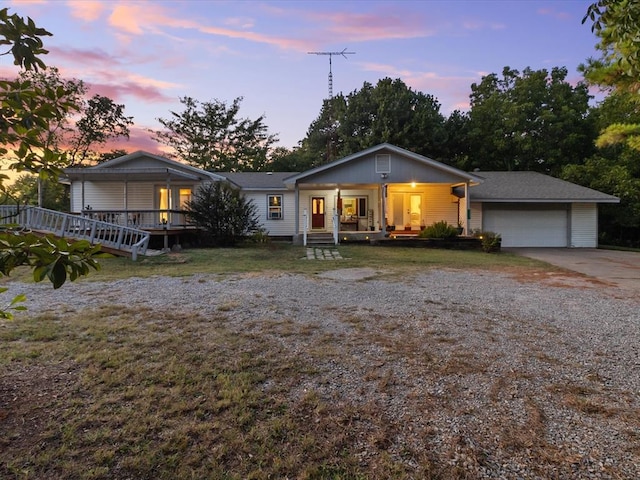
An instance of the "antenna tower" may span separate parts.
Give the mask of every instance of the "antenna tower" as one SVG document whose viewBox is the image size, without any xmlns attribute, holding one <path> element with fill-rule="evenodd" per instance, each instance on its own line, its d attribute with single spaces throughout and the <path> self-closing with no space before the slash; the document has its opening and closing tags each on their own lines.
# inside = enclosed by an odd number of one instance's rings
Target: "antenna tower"
<svg viewBox="0 0 640 480">
<path fill-rule="evenodd" d="M 332 59 L 332 56 L 339 55 L 347 59 L 346 55 L 351 55 L 356 53 L 354 52 L 347 52 L 346 48 L 339 52 L 308 52 L 308 54 L 321 55 L 329 56 L 329 73 L 328 77 L 329 95 L 329 100 L 327 103 L 328 108 L 329 132 L 327 139 L 327 148 L 326 161 L 329 162 L 333 160 L 336 140 L 335 141 L 336 134 L 333 119 L 332 103 L 333 95 Z"/>
<path fill-rule="evenodd" d="M 356 53 L 354 52 L 347 52 L 346 48 L 339 52 L 308 52 L 308 54 L 325 55 L 329 56 L 329 73 L 328 77 L 329 95 L 329 99 L 333 99 L 333 87 L 332 66 L 332 56 L 336 55 L 340 55 L 347 59 L 346 55 L 351 55 Z"/>
</svg>

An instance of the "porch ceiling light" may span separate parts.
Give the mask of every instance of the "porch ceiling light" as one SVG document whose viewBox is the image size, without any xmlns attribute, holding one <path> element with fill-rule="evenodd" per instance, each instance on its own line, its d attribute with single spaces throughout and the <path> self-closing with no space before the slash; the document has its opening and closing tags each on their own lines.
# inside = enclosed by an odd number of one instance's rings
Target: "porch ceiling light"
<svg viewBox="0 0 640 480">
<path fill-rule="evenodd" d="M 414 188 L 416 187 L 416 182 L 414 181 L 412 182 L 411 183 L 411 187 Z"/>
</svg>

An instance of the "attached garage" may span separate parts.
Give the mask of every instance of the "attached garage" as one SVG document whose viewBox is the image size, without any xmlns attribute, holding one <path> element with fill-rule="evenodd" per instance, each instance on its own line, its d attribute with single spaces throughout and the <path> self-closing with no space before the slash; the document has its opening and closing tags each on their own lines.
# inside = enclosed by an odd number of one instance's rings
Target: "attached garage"
<svg viewBox="0 0 640 480">
<path fill-rule="evenodd" d="M 503 247 L 597 247 L 598 232 L 597 217 L 597 206 L 601 203 L 620 203 L 617 197 L 536 172 L 473 172 L 485 180 L 481 184 L 470 188 L 472 211 L 476 217 L 470 219 L 474 228 L 500 233 Z"/>
<path fill-rule="evenodd" d="M 502 245 L 506 247 L 569 247 L 569 217 L 567 205 L 519 205 L 485 204 L 483 211 L 483 231 L 500 232 L 502 239 Z"/>
</svg>

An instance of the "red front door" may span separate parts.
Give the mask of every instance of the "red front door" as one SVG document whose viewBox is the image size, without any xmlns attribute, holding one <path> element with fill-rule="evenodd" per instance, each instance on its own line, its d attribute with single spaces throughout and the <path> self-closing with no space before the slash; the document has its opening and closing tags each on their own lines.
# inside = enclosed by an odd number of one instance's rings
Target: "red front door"
<svg viewBox="0 0 640 480">
<path fill-rule="evenodd" d="M 312 197 L 312 220 L 311 218 L 312 229 L 325 229 L 325 201 L 324 197 Z"/>
</svg>

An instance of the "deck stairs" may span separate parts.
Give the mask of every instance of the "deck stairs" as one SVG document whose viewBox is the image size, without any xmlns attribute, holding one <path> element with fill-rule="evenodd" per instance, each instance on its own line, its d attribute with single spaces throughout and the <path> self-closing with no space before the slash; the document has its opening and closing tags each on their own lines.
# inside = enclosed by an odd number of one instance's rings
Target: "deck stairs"
<svg viewBox="0 0 640 480">
<path fill-rule="evenodd" d="M 46 209 L 38 207 L 20 207 L 8 205 L 0 206 L 0 224 L 5 225 L 16 224 L 39 233 L 50 234 L 70 240 L 86 240 L 93 244 L 101 244 L 104 250 L 119 255 L 129 255 L 135 261 L 138 255 L 146 255 L 151 233 L 146 231 L 90 218 Z"/>
<path fill-rule="evenodd" d="M 313 233 L 307 233 L 307 246 L 331 246 L 335 245 L 333 234 L 329 232 L 317 232 Z"/>
</svg>

